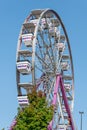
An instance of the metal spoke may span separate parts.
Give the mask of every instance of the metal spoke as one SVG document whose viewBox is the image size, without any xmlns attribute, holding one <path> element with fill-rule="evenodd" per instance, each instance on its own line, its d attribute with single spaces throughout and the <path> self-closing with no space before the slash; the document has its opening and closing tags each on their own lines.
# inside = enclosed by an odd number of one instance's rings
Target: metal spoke
<svg viewBox="0 0 87 130">
<path fill-rule="evenodd" d="M 52 64 L 53 64 L 52 59 L 49 53 L 48 49 L 49 47 L 44 40 L 44 38 L 42 34 L 40 32 L 40 35 L 43 41 L 43 45 L 46 49 L 46 55 L 47 53 L 50 59 L 51 63 Z M 45 54 L 45 53 L 44 52 L 44 54 Z"/>
</svg>

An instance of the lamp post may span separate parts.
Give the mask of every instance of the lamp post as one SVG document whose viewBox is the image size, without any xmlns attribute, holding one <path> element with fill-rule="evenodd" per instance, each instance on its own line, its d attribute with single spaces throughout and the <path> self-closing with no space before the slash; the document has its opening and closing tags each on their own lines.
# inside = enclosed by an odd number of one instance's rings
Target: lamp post
<svg viewBox="0 0 87 130">
<path fill-rule="evenodd" d="M 81 130 L 82 130 L 82 115 L 85 113 L 81 111 L 79 113 L 81 116 Z"/>
</svg>

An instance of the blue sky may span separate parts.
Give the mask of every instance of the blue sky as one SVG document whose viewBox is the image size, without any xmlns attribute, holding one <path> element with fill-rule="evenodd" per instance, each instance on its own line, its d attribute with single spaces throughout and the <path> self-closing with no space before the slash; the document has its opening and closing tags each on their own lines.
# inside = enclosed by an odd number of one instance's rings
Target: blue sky
<svg viewBox="0 0 87 130">
<path fill-rule="evenodd" d="M 7 130 L 17 112 L 18 103 L 17 100 L 16 78 L 15 67 L 16 69 L 16 53 L 17 41 L 19 33 L 21 26 L 25 19 L 32 9 L 37 9 L 50 8 L 56 11 L 60 16 L 66 28 L 70 42 L 72 53 L 74 66 L 75 82 L 75 98 L 74 113 L 74 117 L 76 121 L 77 127 L 78 125 L 78 130 L 80 130 L 80 118 L 79 111 L 84 111 L 83 122 L 83 130 L 87 130 L 87 100 L 86 102 L 87 96 L 87 88 L 86 84 L 87 78 L 87 57 L 86 59 L 87 51 L 87 1 L 85 0 L 42 0 L 13 0 L 15 1 L 9 0 L 1 0 L 0 3 L 0 130 L 4 127 Z"/>
</svg>

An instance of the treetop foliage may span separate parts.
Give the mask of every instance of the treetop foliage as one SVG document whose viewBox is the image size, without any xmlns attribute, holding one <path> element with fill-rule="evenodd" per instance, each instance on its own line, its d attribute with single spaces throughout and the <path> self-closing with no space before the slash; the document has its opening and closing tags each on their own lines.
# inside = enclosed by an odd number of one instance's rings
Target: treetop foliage
<svg viewBox="0 0 87 130">
<path fill-rule="evenodd" d="M 36 89 L 34 89 L 33 88 L 32 93 L 28 94 L 29 102 L 29 106 L 28 106 L 23 109 L 19 109 L 18 111 L 17 118 L 16 116 L 17 123 L 13 128 L 13 130 L 47 130 L 47 127 L 49 123 L 52 119 L 53 115 L 53 108 L 52 106 L 48 107 L 48 103 L 46 102 L 46 98 L 43 93 L 44 92 L 40 91 L 36 92 Z"/>
</svg>

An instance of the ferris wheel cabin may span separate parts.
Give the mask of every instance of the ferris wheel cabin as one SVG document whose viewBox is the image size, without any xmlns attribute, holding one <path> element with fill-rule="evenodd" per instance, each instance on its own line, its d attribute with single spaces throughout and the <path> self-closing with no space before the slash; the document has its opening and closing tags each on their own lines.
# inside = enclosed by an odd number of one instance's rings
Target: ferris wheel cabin
<svg viewBox="0 0 87 130">
<path fill-rule="evenodd" d="M 17 68 L 20 73 L 23 74 L 27 74 L 31 73 L 31 63 L 30 65 L 29 61 L 19 61 L 15 64 L 17 64 Z"/>
</svg>

